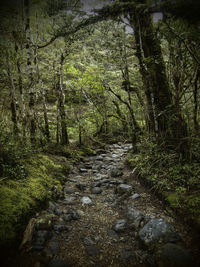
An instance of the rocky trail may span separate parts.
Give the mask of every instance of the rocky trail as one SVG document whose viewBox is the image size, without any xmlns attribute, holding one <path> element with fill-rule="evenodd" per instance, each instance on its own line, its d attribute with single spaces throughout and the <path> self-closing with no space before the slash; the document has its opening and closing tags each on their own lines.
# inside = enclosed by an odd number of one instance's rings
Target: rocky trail
<svg viewBox="0 0 200 267">
<path fill-rule="evenodd" d="M 98 267 L 109 266 L 158 266 L 196 266 L 189 251 L 191 247 L 191 239 L 186 228 L 169 215 L 158 200 L 134 178 L 134 171 L 128 169 L 124 164 L 127 153 L 131 148 L 131 144 L 119 144 L 108 145 L 107 150 L 98 150 L 96 155 L 85 158 L 79 165 L 74 166 L 73 172 L 69 175 L 63 188 L 63 194 L 55 203 L 51 202 L 47 210 L 41 213 L 29 222 L 22 247 L 23 260 L 20 267 L 63 267 L 72 266 L 77 267 L 94 266 Z"/>
</svg>

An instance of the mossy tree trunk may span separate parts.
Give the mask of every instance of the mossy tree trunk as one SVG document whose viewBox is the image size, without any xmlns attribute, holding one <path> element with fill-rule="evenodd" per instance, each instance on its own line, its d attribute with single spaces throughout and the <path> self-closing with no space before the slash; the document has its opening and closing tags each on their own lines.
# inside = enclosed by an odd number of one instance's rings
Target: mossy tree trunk
<svg viewBox="0 0 200 267">
<path fill-rule="evenodd" d="M 136 8 L 138 10 L 133 10 L 130 14 L 131 21 L 136 25 L 136 20 L 139 25 L 135 27 L 135 31 L 140 30 L 141 44 L 142 51 L 143 55 L 143 63 L 145 68 L 145 72 L 142 68 L 143 82 L 145 79 L 149 82 L 144 86 L 150 85 L 151 94 L 151 100 L 153 99 L 153 106 L 151 103 L 153 114 L 149 114 L 149 117 L 151 117 L 151 123 L 156 131 L 156 126 L 155 121 L 157 124 L 157 139 L 159 143 L 164 145 L 170 148 L 177 149 L 185 158 L 185 151 L 189 150 L 187 139 L 187 128 L 185 123 L 183 119 L 180 120 L 180 117 L 172 100 L 172 96 L 166 74 L 165 66 L 159 41 L 153 25 L 151 14 L 145 11 L 145 6 Z M 137 4 L 146 4 L 146 1 L 139 0 Z M 147 96 L 147 100 L 150 106 L 150 97 L 148 92 Z M 141 60 L 139 53 L 137 54 L 140 57 L 137 59 Z M 140 47 L 140 42 L 136 44 Z M 138 39 L 135 40 L 138 42 Z M 153 116 L 154 122 L 152 119 Z"/>
</svg>

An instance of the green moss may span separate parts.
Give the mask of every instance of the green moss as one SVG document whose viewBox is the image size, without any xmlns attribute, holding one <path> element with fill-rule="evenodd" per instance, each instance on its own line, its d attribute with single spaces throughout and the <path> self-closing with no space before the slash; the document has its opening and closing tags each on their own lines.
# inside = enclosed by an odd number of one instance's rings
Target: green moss
<svg viewBox="0 0 200 267">
<path fill-rule="evenodd" d="M 62 188 L 62 183 L 65 175 L 69 170 L 69 164 L 66 159 L 61 157 L 57 158 L 41 154 L 35 155 L 29 159 L 24 163 L 27 173 L 27 177 L 23 180 L 7 180 L 0 188 L 0 243 L 2 244 L 11 241 L 15 238 L 16 234 L 16 229 L 19 228 L 22 221 L 26 216 L 32 212 L 38 207 L 40 203 L 44 202 L 51 198 L 51 189 L 55 184 L 60 192 Z"/>
<path fill-rule="evenodd" d="M 167 195 L 165 199 L 171 208 L 175 208 L 180 207 L 180 198 L 178 194 L 174 193 L 167 193 Z"/>
</svg>

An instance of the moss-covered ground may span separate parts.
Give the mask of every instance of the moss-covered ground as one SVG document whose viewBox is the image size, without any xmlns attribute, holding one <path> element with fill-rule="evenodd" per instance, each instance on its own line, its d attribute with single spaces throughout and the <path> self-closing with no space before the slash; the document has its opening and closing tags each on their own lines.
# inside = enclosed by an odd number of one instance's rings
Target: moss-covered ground
<svg viewBox="0 0 200 267">
<path fill-rule="evenodd" d="M 62 186 L 70 170 L 73 163 L 78 161 L 86 154 L 92 154 L 96 152 L 87 146 L 77 147 L 67 146 L 69 147 L 62 146 L 62 147 L 56 144 L 51 144 L 40 152 L 28 153 L 26 157 L 20 150 L 15 153 L 9 149 L 0 155 L 1 160 L 1 164 L 4 168 L 0 176 L 0 246 L 9 245 L 15 241 L 23 231 L 29 218 L 40 209 L 46 205 L 50 199 L 55 198 L 62 191 Z M 19 166 L 22 170 L 22 173 L 18 172 Z M 54 189 L 52 188 L 56 188 L 56 194 Z"/>
<path fill-rule="evenodd" d="M 15 239 L 17 232 L 21 227 L 21 223 L 42 204 L 43 204 L 52 197 L 53 192 L 51 189 L 56 186 L 58 193 L 62 187 L 61 185 L 65 176 L 70 168 L 70 164 L 68 160 L 63 157 L 58 158 L 63 163 L 59 163 L 57 159 L 51 156 L 40 153 L 41 154 L 35 154 L 26 160 L 24 160 L 23 165 L 26 171 L 26 177 L 23 179 L 7 179 L 1 184 L 0 189 L 0 244 L 12 242 Z"/>
</svg>

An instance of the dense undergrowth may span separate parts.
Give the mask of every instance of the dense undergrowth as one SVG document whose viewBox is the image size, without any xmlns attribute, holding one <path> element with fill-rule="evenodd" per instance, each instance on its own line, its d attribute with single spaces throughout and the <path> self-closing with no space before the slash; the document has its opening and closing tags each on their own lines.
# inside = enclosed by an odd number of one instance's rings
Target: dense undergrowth
<svg viewBox="0 0 200 267">
<path fill-rule="evenodd" d="M 191 162 L 182 161 L 175 151 L 163 149 L 148 139 L 143 138 L 137 146 L 137 154 L 130 153 L 128 160 L 132 168 L 136 168 L 136 172 L 140 180 L 144 181 L 151 189 L 151 191 L 159 195 L 162 199 L 167 204 L 169 211 L 174 210 L 181 215 L 182 215 L 186 222 L 190 222 L 200 230 L 200 160 L 200 156 L 197 149 L 199 145 L 195 139 L 192 145 L 191 156 Z"/>
</svg>

